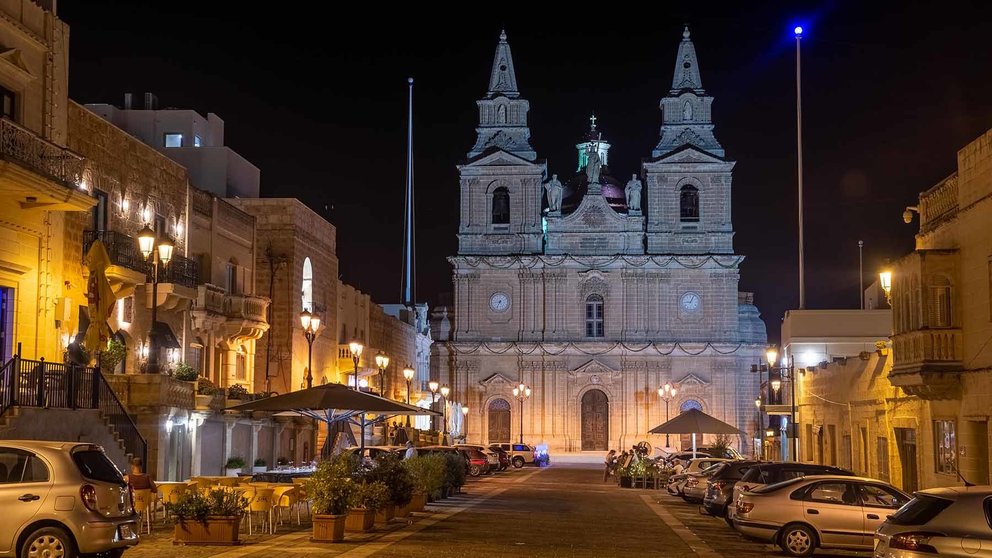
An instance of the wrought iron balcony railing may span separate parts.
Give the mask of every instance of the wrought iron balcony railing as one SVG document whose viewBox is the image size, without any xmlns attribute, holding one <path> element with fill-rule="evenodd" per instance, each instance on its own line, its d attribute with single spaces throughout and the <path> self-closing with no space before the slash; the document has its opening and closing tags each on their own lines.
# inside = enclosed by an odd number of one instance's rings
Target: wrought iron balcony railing
<svg viewBox="0 0 992 558">
<path fill-rule="evenodd" d="M 139 249 L 136 239 L 127 235 L 114 231 L 84 231 L 83 261 L 94 241 L 100 240 L 106 248 L 113 264 L 143 273 L 147 273 L 147 264 Z"/>
<path fill-rule="evenodd" d="M 76 188 L 82 179 L 84 164 L 84 158 L 67 149 L 47 141 L 31 131 L 5 118 L 0 120 L 0 157 L 24 165 L 32 170 L 69 188 Z"/>
<path fill-rule="evenodd" d="M 196 288 L 199 279 L 198 266 L 197 261 L 178 255 L 174 254 L 167 265 L 160 265 L 158 271 L 158 281 L 160 284 L 165 283 L 172 283 L 182 285 L 189 288 Z M 147 266 L 149 278 L 152 274 L 152 263 L 148 262 Z"/>
</svg>

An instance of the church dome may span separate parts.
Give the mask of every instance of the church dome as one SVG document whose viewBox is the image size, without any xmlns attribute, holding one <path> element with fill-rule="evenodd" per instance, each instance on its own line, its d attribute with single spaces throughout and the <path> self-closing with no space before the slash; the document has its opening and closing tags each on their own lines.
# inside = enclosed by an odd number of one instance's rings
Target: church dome
<svg viewBox="0 0 992 558">
<path fill-rule="evenodd" d="M 623 213 L 627 212 L 626 197 L 623 184 L 609 173 L 609 167 L 603 166 L 601 171 L 600 180 L 602 188 L 602 194 L 611 208 L 618 212 Z M 562 199 L 562 214 L 570 214 L 578 207 L 588 190 L 588 179 L 584 171 L 578 174 L 563 184 Z"/>
</svg>

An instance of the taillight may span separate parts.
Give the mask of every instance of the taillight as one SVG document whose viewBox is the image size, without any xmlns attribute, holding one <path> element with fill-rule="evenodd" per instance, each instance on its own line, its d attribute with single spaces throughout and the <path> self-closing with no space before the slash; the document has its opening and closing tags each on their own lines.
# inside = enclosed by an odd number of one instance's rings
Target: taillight
<svg viewBox="0 0 992 558">
<path fill-rule="evenodd" d="M 742 491 L 745 492 L 749 492 L 751 489 L 752 488 L 748 485 L 744 485 L 742 488 Z"/>
<path fill-rule="evenodd" d="M 97 500 L 97 492 L 94 486 L 85 483 L 80 490 L 80 497 L 85 507 L 91 511 L 96 513 L 100 513 Z"/>
<path fill-rule="evenodd" d="M 724 487 L 726 483 L 723 481 L 710 481 L 709 486 L 710 484 L 710 487 L 716 490 L 722 490 Z"/>
<path fill-rule="evenodd" d="M 938 554 L 937 549 L 928 543 L 932 540 L 931 539 L 944 536 L 943 534 L 932 532 L 907 532 L 898 534 L 892 536 L 889 543 L 889 547 L 893 549 L 909 550 L 920 553 L 927 553 Z"/>
<path fill-rule="evenodd" d="M 746 514 L 753 510 L 754 504 L 750 502 L 739 501 L 736 506 L 737 513 L 742 514 Z"/>
<path fill-rule="evenodd" d="M 689 477 L 686 482 L 686 486 L 694 486 L 698 485 L 698 478 L 694 477 Z"/>
</svg>

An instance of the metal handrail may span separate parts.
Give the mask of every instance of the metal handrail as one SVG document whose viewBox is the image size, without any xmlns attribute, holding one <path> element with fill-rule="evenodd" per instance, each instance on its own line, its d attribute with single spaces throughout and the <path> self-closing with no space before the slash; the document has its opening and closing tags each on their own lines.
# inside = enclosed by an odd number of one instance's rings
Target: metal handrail
<svg viewBox="0 0 992 558">
<path fill-rule="evenodd" d="M 47 141 L 34 132 L 15 123 L 7 118 L 1 118 L 0 123 L 0 158 L 12 160 L 25 165 L 37 172 L 57 181 L 67 188 L 74 188 L 82 181 L 84 162 L 84 158 L 66 148 Z"/>
</svg>

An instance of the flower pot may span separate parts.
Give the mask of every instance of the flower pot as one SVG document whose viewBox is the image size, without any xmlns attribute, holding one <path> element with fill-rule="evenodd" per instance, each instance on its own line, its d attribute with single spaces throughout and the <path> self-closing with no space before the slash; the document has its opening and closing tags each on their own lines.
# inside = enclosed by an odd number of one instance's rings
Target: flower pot
<svg viewBox="0 0 992 558">
<path fill-rule="evenodd" d="M 408 506 L 410 512 L 423 512 L 427 501 L 427 495 L 423 493 L 413 493 L 411 500 Z"/>
<path fill-rule="evenodd" d="M 192 520 L 181 520 L 176 522 L 174 530 L 174 541 L 187 544 L 212 545 L 233 545 L 240 544 L 239 535 L 240 517 L 209 517 L 203 522 Z"/>
<path fill-rule="evenodd" d="M 375 517 L 375 511 L 362 508 L 355 508 L 350 510 L 347 516 L 345 529 L 348 531 L 367 532 L 373 528 Z"/>
<path fill-rule="evenodd" d="M 200 410 L 209 409 L 211 403 L 213 399 L 213 395 L 205 395 L 195 394 L 195 407 Z"/>
<path fill-rule="evenodd" d="M 386 505 L 375 513 L 375 524 L 386 525 L 396 516 L 397 506 L 391 503 Z"/>
<path fill-rule="evenodd" d="M 312 542 L 339 542 L 344 540 L 345 529 L 347 517 L 347 514 L 339 515 L 313 515 L 313 525 Z"/>
<path fill-rule="evenodd" d="M 620 487 L 625 488 L 631 488 L 632 486 L 632 478 L 630 477 L 629 477 L 624 476 L 620 477 Z"/>
<path fill-rule="evenodd" d="M 231 477 L 235 477 L 239 476 L 241 472 L 240 468 L 235 469 L 229 468 L 226 469 L 226 476 Z"/>
<path fill-rule="evenodd" d="M 412 510 L 410 508 L 410 504 L 409 502 L 406 504 L 401 506 L 397 506 L 396 509 L 395 517 L 400 518 L 404 518 L 409 517 Z"/>
<path fill-rule="evenodd" d="M 267 466 L 253 466 L 252 469 L 252 473 L 264 473 L 268 470 Z"/>
</svg>

